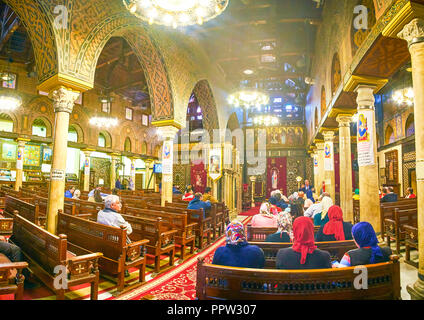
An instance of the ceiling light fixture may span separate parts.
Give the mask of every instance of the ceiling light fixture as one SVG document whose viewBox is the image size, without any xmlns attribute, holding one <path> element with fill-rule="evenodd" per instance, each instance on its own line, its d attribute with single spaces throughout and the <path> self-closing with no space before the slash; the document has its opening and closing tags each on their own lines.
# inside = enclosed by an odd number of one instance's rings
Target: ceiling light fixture
<svg viewBox="0 0 424 320">
<path fill-rule="evenodd" d="M 247 69 L 242 72 L 245 73 L 243 74 L 250 75 L 254 73 L 254 71 L 250 69 Z"/>
<path fill-rule="evenodd" d="M 232 105 L 236 107 L 240 107 L 241 106 L 246 108 L 255 107 L 259 109 L 264 105 L 268 104 L 269 100 L 269 96 L 262 92 L 258 90 L 254 89 L 246 90 L 239 91 L 233 94 L 228 98 L 228 102 Z"/>
<path fill-rule="evenodd" d="M 413 88 L 409 87 L 410 88 L 406 88 L 394 91 L 393 96 L 392 94 L 392 99 L 399 105 L 403 104 L 407 104 L 408 106 L 412 106 L 414 103 L 414 93 Z"/>
<path fill-rule="evenodd" d="M 279 125 L 280 121 L 278 117 L 274 116 L 266 115 L 260 115 L 255 117 L 254 116 L 253 121 L 254 125 L 259 126 L 275 126 Z"/>
<path fill-rule="evenodd" d="M 222 13 L 228 5 L 229 0 L 123 0 L 123 2 L 129 12 L 150 24 L 154 23 L 174 27 L 201 24 L 214 18 Z"/>
</svg>

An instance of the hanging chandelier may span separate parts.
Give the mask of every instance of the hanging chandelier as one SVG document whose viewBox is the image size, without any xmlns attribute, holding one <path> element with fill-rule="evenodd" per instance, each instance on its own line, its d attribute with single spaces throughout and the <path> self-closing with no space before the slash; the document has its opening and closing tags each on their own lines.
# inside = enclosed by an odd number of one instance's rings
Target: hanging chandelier
<svg viewBox="0 0 424 320">
<path fill-rule="evenodd" d="M 108 128 L 113 127 L 118 125 L 118 121 L 116 118 L 98 117 L 94 117 L 89 120 L 90 124 L 101 128 Z"/>
<path fill-rule="evenodd" d="M 241 106 L 246 108 L 255 107 L 259 109 L 264 105 L 268 104 L 269 100 L 269 96 L 262 92 L 257 90 L 243 90 L 233 94 L 228 98 L 228 102 L 236 107 L 240 107 Z"/>
<path fill-rule="evenodd" d="M 229 0 L 122 0 L 127 9 L 134 15 L 150 24 L 154 23 L 167 26 L 171 26 L 175 28 L 179 26 L 186 26 L 198 24 L 200 25 L 214 18 L 222 13 L 227 7 Z"/>
<path fill-rule="evenodd" d="M 265 115 L 259 115 L 255 117 L 254 116 L 253 121 L 254 125 L 259 126 L 276 126 L 280 123 L 279 118 L 275 116 Z"/>
<path fill-rule="evenodd" d="M 22 98 L 18 95 L 12 92 L 11 92 L 3 90 L 0 94 L 0 110 L 3 111 L 12 111 L 16 109 L 22 105 Z"/>
<path fill-rule="evenodd" d="M 392 98 L 398 105 L 405 104 L 409 105 L 407 106 L 412 106 L 414 103 L 414 93 L 413 88 L 409 87 L 410 88 L 406 88 L 398 90 L 397 90 L 393 93 Z"/>
</svg>

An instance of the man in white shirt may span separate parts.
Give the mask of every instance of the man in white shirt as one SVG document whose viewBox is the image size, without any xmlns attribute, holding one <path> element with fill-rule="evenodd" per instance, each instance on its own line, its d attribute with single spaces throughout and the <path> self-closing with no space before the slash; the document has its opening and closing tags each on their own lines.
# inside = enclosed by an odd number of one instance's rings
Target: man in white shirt
<svg viewBox="0 0 424 320">
<path fill-rule="evenodd" d="M 316 203 L 312 205 L 304 212 L 304 216 L 311 217 L 309 218 L 314 218 L 315 215 L 322 212 L 322 204 L 321 202 L 323 197 L 326 196 L 330 197 L 329 193 L 323 193 L 319 198 L 319 202 Z"/>
<path fill-rule="evenodd" d="M 132 234 L 132 228 L 130 224 L 124 220 L 124 219 L 119 213 L 122 207 L 119 196 L 115 195 L 109 195 L 104 199 L 105 205 L 105 209 L 99 211 L 97 218 L 97 222 L 102 224 L 120 228 L 122 225 L 126 227 L 127 235 Z"/>
</svg>

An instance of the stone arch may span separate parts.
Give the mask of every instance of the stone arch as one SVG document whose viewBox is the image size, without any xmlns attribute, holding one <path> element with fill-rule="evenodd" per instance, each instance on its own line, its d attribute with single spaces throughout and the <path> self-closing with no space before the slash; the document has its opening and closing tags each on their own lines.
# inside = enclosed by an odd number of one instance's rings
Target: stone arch
<svg viewBox="0 0 424 320">
<path fill-rule="evenodd" d="M 84 132 L 80 125 L 75 123 L 70 123 L 69 128 L 69 129 L 73 128 L 77 133 L 77 143 L 84 143 Z"/>
<path fill-rule="evenodd" d="M 31 132 L 32 134 L 32 129 L 34 125 L 42 122 L 45 126 L 46 130 L 46 137 L 51 137 L 52 135 L 52 125 L 49 119 L 43 116 L 37 116 L 31 123 Z"/>
<path fill-rule="evenodd" d="M 387 145 L 393 143 L 395 139 L 394 131 L 391 125 L 387 125 L 385 132 L 385 141 L 384 139 L 385 145 Z"/>
<path fill-rule="evenodd" d="M 130 138 L 128 137 L 127 136 L 124 142 L 124 151 L 127 152 L 132 152 L 132 143 Z"/>
<path fill-rule="evenodd" d="M 342 78 L 340 60 L 338 53 L 336 52 L 333 57 L 331 73 L 331 87 L 332 95 L 334 96 L 341 82 Z"/>
<path fill-rule="evenodd" d="M 208 131 L 212 143 L 213 133 L 213 129 L 219 129 L 219 125 L 217 108 L 214 96 L 208 81 L 206 79 L 198 81 L 193 90 L 193 91 L 202 110 L 203 120 L 202 119 L 204 129 Z"/>
<path fill-rule="evenodd" d="M 24 0 L 3 0 L 16 14 L 26 29 L 33 48 L 38 77 L 38 81 L 41 83 L 57 74 L 59 71 L 59 60 L 56 39 L 56 34 L 53 27 L 55 17 L 51 14 L 54 6 L 51 1 L 43 0 L 30 1 Z"/>
<path fill-rule="evenodd" d="M 108 131 L 102 130 L 100 132 L 99 130 L 98 136 L 103 135 L 105 139 L 105 148 L 112 148 L 112 138 L 111 134 Z"/>
<path fill-rule="evenodd" d="M 16 133 L 17 131 L 18 133 L 18 121 L 16 116 L 13 112 L 7 111 L 1 111 L 0 114 L 0 119 L 6 120 L 11 120 L 13 124 L 13 128 L 12 132 Z"/>
<path fill-rule="evenodd" d="M 415 134 L 415 133 L 414 114 L 412 112 L 408 117 L 405 124 L 405 137 L 407 137 L 411 136 Z"/>
</svg>

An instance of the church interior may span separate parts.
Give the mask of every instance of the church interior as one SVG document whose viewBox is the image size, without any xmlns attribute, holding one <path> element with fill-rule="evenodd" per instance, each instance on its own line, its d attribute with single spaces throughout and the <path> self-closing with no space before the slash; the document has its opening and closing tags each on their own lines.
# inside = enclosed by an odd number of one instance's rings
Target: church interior
<svg viewBox="0 0 424 320">
<path fill-rule="evenodd" d="M 424 19 L 424 0 L 0 0 L 0 300 L 357 300 L 361 299 L 424 300 L 424 240 L 424 187 L 424 110 Z"/>
</svg>

